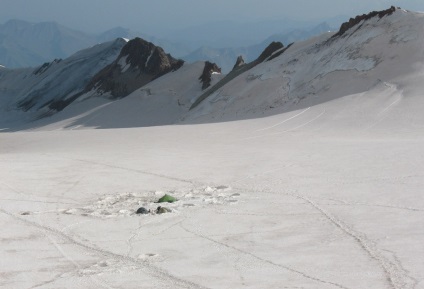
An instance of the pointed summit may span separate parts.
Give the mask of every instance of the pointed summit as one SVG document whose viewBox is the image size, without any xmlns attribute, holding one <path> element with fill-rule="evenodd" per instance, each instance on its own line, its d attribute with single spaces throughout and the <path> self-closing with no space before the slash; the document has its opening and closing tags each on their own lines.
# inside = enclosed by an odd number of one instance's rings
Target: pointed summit
<svg viewBox="0 0 424 289">
<path fill-rule="evenodd" d="M 221 72 L 221 68 L 218 67 L 217 64 L 206 61 L 205 64 L 203 72 L 199 79 L 202 83 L 202 90 L 204 90 L 210 86 L 211 84 L 212 79 L 212 75 L 213 73 L 217 73 L 220 74 Z"/>
<path fill-rule="evenodd" d="M 116 60 L 111 64 L 107 66 L 94 76 L 90 82 L 86 87 L 85 91 L 97 90 L 100 95 L 108 94 L 114 99 L 123 97 L 153 80 L 167 73 L 178 69 L 184 64 L 183 60 L 173 58 L 170 54 L 166 54 L 162 48 L 155 45 L 140 38 L 134 38 L 127 43 L 122 49 L 120 54 Z"/>
<path fill-rule="evenodd" d="M 243 66 L 244 64 L 245 66 L 245 62 L 242 55 L 238 56 L 235 64 L 232 70 L 234 70 Z"/>
</svg>

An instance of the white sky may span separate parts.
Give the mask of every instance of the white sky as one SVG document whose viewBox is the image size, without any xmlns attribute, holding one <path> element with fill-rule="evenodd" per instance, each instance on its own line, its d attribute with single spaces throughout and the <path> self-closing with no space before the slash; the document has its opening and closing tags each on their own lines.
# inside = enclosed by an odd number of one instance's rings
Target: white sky
<svg viewBox="0 0 424 289">
<path fill-rule="evenodd" d="M 272 18 L 274 19 L 287 17 L 298 20 L 319 20 L 340 15 L 353 16 L 373 10 L 379 10 L 387 8 L 392 4 L 410 10 L 424 11 L 424 0 L 359 0 L 355 1 L 339 0 L 298 0 L 294 1 L 280 0 L 146 0 L 76 0 L 69 1 L 61 0 L 1 0 L 0 23 L 3 23 L 10 19 L 19 19 L 36 22 L 47 21 L 55 21 L 66 26 L 90 32 L 106 30 L 113 27 L 120 26 L 152 34 L 157 34 L 165 30 L 182 28 L 220 20 L 232 20 L 236 22 L 247 22 Z"/>
</svg>

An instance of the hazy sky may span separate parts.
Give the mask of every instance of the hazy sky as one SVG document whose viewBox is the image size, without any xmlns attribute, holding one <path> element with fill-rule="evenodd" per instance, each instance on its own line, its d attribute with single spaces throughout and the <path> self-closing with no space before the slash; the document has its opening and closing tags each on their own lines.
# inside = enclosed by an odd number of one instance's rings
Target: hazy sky
<svg viewBox="0 0 424 289">
<path fill-rule="evenodd" d="M 0 0 L 0 24 L 10 19 L 20 19 L 34 22 L 55 21 L 66 26 L 89 32 L 97 32 L 106 30 L 113 27 L 119 26 L 150 34 L 158 34 L 162 31 L 182 28 L 206 23 L 211 21 L 230 20 L 241 22 L 289 17 L 298 20 L 319 20 L 340 15 L 353 16 L 373 10 L 379 10 L 387 8 L 392 4 L 409 10 L 424 11 L 424 0 L 358 0 L 354 1 L 348 0 L 282 0 Z"/>
</svg>

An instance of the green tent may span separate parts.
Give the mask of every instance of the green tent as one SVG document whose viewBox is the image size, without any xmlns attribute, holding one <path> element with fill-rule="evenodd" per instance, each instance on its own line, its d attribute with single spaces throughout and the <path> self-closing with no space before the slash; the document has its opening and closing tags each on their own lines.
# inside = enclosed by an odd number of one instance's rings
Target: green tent
<svg viewBox="0 0 424 289">
<path fill-rule="evenodd" d="M 171 203 L 176 202 L 177 200 L 176 198 L 167 194 L 164 195 L 164 196 L 159 199 L 157 203 L 166 203 L 164 202 Z"/>
</svg>

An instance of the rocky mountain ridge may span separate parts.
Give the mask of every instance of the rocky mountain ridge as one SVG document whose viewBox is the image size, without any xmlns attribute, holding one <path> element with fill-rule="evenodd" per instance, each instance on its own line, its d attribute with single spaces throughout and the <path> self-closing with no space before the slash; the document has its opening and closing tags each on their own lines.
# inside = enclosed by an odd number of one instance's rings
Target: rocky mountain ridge
<svg viewBox="0 0 424 289">
<path fill-rule="evenodd" d="M 373 18 L 378 16 L 380 19 L 385 16 L 392 15 L 396 10 L 397 9 L 401 9 L 400 7 L 396 8 L 395 6 L 391 6 L 390 8 L 385 10 L 379 11 L 373 11 L 367 14 L 359 15 L 354 18 L 350 18 L 349 21 L 342 23 L 341 27 L 337 33 L 332 36 L 335 37 L 341 36 L 346 33 L 346 31 L 357 25 L 362 22 Z"/>
<path fill-rule="evenodd" d="M 184 61 L 173 57 L 161 48 L 148 41 L 138 38 L 129 41 L 119 38 L 114 41 L 98 45 L 81 51 L 66 59 L 56 59 L 34 68 L 16 69 L 0 68 L 0 108 L 11 111 L 16 110 L 21 110 L 33 115 L 37 118 L 41 118 L 52 115 L 64 109 L 74 102 L 86 99 L 99 98 L 114 100 L 126 97 L 134 91 L 167 74 L 178 70 L 184 65 Z M 207 88 L 211 82 L 213 73 L 220 73 L 220 68 L 216 64 L 205 62 L 203 72 L 199 71 L 197 75 L 193 77 L 193 81 L 200 80 L 199 87 Z"/>
<path fill-rule="evenodd" d="M 221 67 L 223 73 L 229 73 L 233 67 L 234 61 L 239 55 L 243 56 L 245 61 L 250 62 L 255 60 L 271 42 L 279 42 L 287 44 L 302 41 L 329 31 L 336 31 L 326 23 L 322 23 L 311 28 L 297 29 L 284 33 L 277 33 L 270 36 L 256 44 L 243 47 L 233 47 L 219 48 L 212 46 L 203 46 L 182 57 L 185 61 L 192 62 L 201 60 L 205 60 L 216 63 Z"/>
<path fill-rule="evenodd" d="M 329 32 L 302 42 L 287 45 L 277 42 L 271 43 L 255 61 L 245 63 L 242 56 L 237 59 L 232 71 L 226 75 L 219 74 L 219 67 L 211 62 L 185 63 L 172 57 L 149 42 L 139 39 L 127 43 L 122 39 L 111 46 L 105 45 L 78 53 L 70 59 L 56 60 L 34 69 L 12 70 L 0 68 L 0 107 L 10 110 L 19 109 L 41 116 L 48 116 L 63 110 L 68 112 L 77 107 L 83 108 L 85 103 L 107 103 L 109 112 L 119 106 L 119 111 L 126 111 L 125 105 L 130 103 L 135 116 L 144 111 L 143 119 L 138 125 L 169 124 L 184 121 L 231 119 L 254 117 L 272 114 L 305 106 L 309 103 L 318 103 L 358 92 L 364 92 L 379 88 L 382 83 L 391 83 L 387 87 L 402 87 L 404 75 L 410 75 L 424 57 L 420 56 L 423 21 L 423 15 L 395 8 L 391 8 L 350 22 L 349 29 L 345 24 L 341 29 L 344 35 Z M 89 64 L 97 63 L 96 68 L 87 69 Z M 83 77 L 72 79 L 78 74 Z"/>
<path fill-rule="evenodd" d="M 70 57 L 63 60 L 55 60 L 44 64 L 35 68 L 11 69 L 4 68 L 0 70 L 0 106 L 9 110 L 18 109 L 29 112 L 42 111 L 48 110 L 49 105 L 57 101 L 69 102 L 70 98 L 77 92 L 83 89 L 94 75 L 102 68 L 114 60 L 120 52 L 126 41 L 122 39 L 117 40 L 97 45 L 91 48 L 80 51 Z"/>
<path fill-rule="evenodd" d="M 127 43 L 122 49 L 117 59 L 112 63 L 104 68 L 95 75 L 85 89 L 84 92 L 88 92 L 95 89 L 101 95 L 108 95 L 113 99 L 122 98 L 151 81 L 169 72 L 177 70 L 184 64 L 183 60 L 173 58 L 170 54 L 166 54 L 162 48 L 155 45 L 140 38 L 134 38 Z"/>
</svg>

